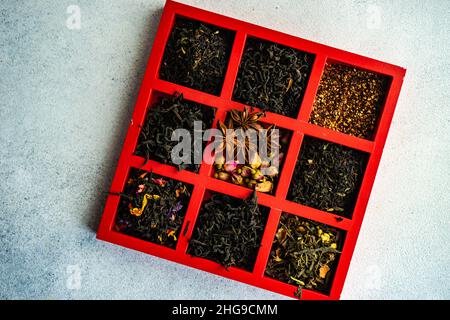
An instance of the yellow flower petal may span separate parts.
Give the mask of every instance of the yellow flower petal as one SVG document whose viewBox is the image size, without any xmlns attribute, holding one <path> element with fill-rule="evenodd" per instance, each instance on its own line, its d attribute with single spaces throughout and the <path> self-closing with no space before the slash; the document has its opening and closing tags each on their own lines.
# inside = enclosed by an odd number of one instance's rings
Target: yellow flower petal
<svg viewBox="0 0 450 320">
<path fill-rule="evenodd" d="M 322 242 L 323 242 L 325 243 L 330 241 L 330 235 L 327 233 L 323 233 L 321 236 Z"/>
<path fill-rule="evenodd" d="M 175 240 L 173 241 L 177 241 L 177 238 L 175 234 L 175 231 L 171 230 L 173 231 L 171 231 L 168 233 L 168 237 L 171 237 Z"/>
<path fill-rule="evenodd" d="M 280 262 L 284 260 L 279 257 L 280 256 L 275 256 L 274 259 L 275 262 Z"/>
<path fill-rule="evenodd" d="M 142 210 L 141 210 L 138 208 L 131 208 L 130 211 L 131 214 L 138 217 L 141 215 L 142 215 Z"/>
</svg>

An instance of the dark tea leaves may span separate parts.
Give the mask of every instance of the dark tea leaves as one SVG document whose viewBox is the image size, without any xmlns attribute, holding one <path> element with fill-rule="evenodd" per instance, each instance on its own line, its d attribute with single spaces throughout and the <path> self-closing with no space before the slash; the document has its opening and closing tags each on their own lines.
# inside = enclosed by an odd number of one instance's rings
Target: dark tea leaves
<svg viewBox="0 0 450 320">
<path fill-rule="evenodd" d="M 136 149 L 135 154 L 143 157 L 147 159 L 152 159 L 167 164 L 173 164 L 171 157 L 171 153 L 174 146 L 179 142 L 171 140 L 172 134 L 176 129 L 187 129 L 193 138 L 194 130 L 194 121 L 202 121 L 202 131 L 211 126 L 214 116 L 214 108 L 206 107 L 196 103 L 184 100 L 182 95 L 169 97 L 161 97 L 148 111 L 145 122 L 142 127 Z M 180 170 L 185 169 L 192 171 L 198 171 L 199 164 L 194 164 L 194 150 L 202 150 L 205 143 L 192 139 L 191 157 L 189 163 L 183 163 L 177 166 Z"/>
<path fill-rule="evenodd" d="M 225 75 L 232 44 L 234 37 L 234 33 L 214 26 L 187 19 L 177 18 L 174 25 L 172 32 L 166 46 L 160 71 L 160 77 L 161 79 L 219 96 Z"/>
<path fill-rule="evenodd" d="M 116 221 L 116 230 L 139 238 L 145 240 L 172 248 L 175 248 L 191 194 L 191 186 L 181 182 L 158 176 L 148 172 L 140 170 L 132 170 L 126 183 L 124 191 L 121 195 Z"/>
<path fill-rule="evenodd" d="M 382 105 L 384 101 L 388 83 L 387 78 L 378 74 L 338 64 L 327 64 L 322 77 L 315 100 L 310 119 L 311 123 L 358 137 L 367 139 L 372 138 Z"/>
<path fill-rule="evenodd" d="M 336 144 L 309 137 L 305 137 L 301 148 L 300 157 L 297 163 L 292 181 L 289 190 L 288 199 L 298 203 L 335 214 L 350 217 L 352 213 L 365 168 L 367 157 L 364 153 Z"/>
<path fill-rule="evenodd" d="M 340 252 L 342 237 L 338 231 L 330 227 L 289 214 L 283 214 L 281 218 L 271 251 L 271 255 L 266 268 L 266 275 L 281 281 L 297 285 L 299 289 L 294 293 L 297 296 L 301 295 L 301 289 L 303 288 L 327 293 L 332 279 Z"/>
<path fill-rule="evenodd" d="M 285 46 L 252 38 L 249 38 L 246 45 L 233 94 L 233 99 L 242 103 L 265 110 L 291 117 L 297 116 L 311 70 L 314 56 Z"/>
<path fill-rule="evenodd" d="M 267 216 L 266 208 L 258 206 L 255 192 L 250 199 L 243 200 L 221 194 L 214 193 L 211 198 L 204 203 L 201 209 L 188 250 L 191 255 L 212 260 L 221 264 L 227 268 L 231 266 L 236 266 L 250 271 L 253 267 L 260 244 Z"/>
</svg>

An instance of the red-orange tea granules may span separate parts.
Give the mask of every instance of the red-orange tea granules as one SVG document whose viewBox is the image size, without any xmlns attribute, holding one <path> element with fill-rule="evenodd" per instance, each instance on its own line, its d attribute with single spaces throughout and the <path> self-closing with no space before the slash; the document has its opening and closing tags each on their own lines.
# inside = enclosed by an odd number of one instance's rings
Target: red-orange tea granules
<svg viewBox="0 0 450 320">
<path fill-rule="evenodd" d="M 386 77 L 382 75 L 339 64 L 327 64 L 323 73 L 318 90 L 309 122 L 324 127 L 361 138 L 369 139 L 373 138 L 375 128 L 385 97 L 388 82 Z"/>
</svg>

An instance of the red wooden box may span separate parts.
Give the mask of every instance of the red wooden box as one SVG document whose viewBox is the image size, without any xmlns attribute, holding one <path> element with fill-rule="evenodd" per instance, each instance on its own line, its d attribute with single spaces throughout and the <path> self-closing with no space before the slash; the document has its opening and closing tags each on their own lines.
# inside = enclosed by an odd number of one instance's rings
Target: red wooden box
<svg viewBox="0 0 450 320">
<path fill-rule="evenodd" d="M 172 249 L 132 237 L 115 231 L 114 226 L 119 199 L 117 195 L 109 194 L 96 238 L 170 260 L 282 294 L 293 297 L 297 287 L 266 277 L 264 273 L 281 213 L 285 212 L 323 223 L 344 231 L 346 235 L 341 255 L 333 278 L 329 295 L 309 290 L 303 290 L 302 299 L 339 299 L 342 290 L 377 170 L 405 73 L 403 68 L 323 45 L 172 1 L 168 1 L 165 6 L 132 118 L 110 191 L 114 194 L 123 190 L 130 168 L 142 168 L 163 176 L 192 184 L 193 190 L 176 248 Z M 228 270 L 216 263 L 205 259 L 189 256 L 186 251 L 205 192 L 210 190 L 242 198 L 246 197 L 252 192 L 245 188 L 215 179 L 211 176 L 212 166 L 203 163 L 198 174 L 185 170 L 179 171 L 174 167 L 149 160 L 143 167 L 144 159 L 133 154 L 147 109 L 155 94 L 181 92 L 187 100 L 217 108 L 214 127 L 219 119 L 223 120 L 229 109 L 243 109 L 244 105 L 231 100 L 233 89 L 245 43 L 248 36 L 264 39 L 314 54 L 315 58 L 307 87 L 296 119 L 268 112 L 264 121 L 292 131 L 292 137 L 279 180 L 275 195 L 258 193 L 258 203 L 271 208 L 255 265 L 252 272 L 232 267 Z M 304 135 L 315 137 L 365 152 L 370 155 L 353 214 L 351 218 L 337 219 L 338 216 L 286 200 L 288 189 Z M 388 76 L 391 81 L 373 140 L 366 140 L 327 129 L 308 123 L 314 100 L 326 61 L 331 61 L 353 66 Z M 176 16 L 180 16 L 209 23 L 236 32 L 226 74 L 220 95 L 216 96 L 164 81 L 158 78 L 159 69 L 166 43 Z"/>
</svg>

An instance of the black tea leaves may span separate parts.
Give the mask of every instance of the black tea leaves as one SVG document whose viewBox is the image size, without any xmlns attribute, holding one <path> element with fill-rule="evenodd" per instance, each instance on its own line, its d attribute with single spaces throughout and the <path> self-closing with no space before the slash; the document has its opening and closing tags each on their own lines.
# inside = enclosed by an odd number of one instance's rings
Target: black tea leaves
<svg viewBox="0 0 450 320">
<path fill-rule="evenodd" d="M 139 137 L 136 149 L 135 154 L 143 157 L 147 160 L 152 159 L 162 163 L 174 165 L 172 161 L 171 153 L 174 146 L 179 142 L 171 140 L 172 134 L 176 129 L 185 129 L 189 131 L 192 137 L 194 134 L 194 121 L 202 121 L 202 129 L 203 131 L 210 127 L 214 118 L 215 109 L 192 102 L 184 100 L 182 95 L 173 95 L 175 96 L 162 97 L 149 109 Z M 205 143 L 201 142 L 202 145 L 194 145 L 200 143 L 192 139 L 191 152 L 190 160 L 177 165 L 179 170 L 185 169 L 191 171 L 197 172 L 200 165 L 195 163 L 194 150 L 203 150 Z"/>
<path fill-rule="evenodd" d="M 357 197 L 367 161 L 367 155 L 362 152 L 348 148 L 344 146 L 309 137 L 305 137 L 301 148 L 299 160 L 297 162 L 293 178 L 289 190 L 288 199 L 301 204 L 339 215 L 350 217 L 353 211 L 355 202 Z"/>
<path fill-rule="evenodd" d="M 234 32 L 207 24 L 192 20 L 188 20 L 183 18 L 177 18 L 167 43 L 160 70 L 160 78 L 164 80 L 205 92 L 210 94 L 219 95 L 221 90 L 226 71 L 234 37 Z"/>
<path fill-rule="evenodd" d="M 297 50 L 277 44 L 253 38 L 248 38 L 240 66 L 233 95 L 233 100 L 261 109 L 295 118 L 297 116 L 306 87 L 314 59 L 313 55 Z"/>
<path fill-rule="evenodd" d="M 259 206 L 257 203 L 256 192 L 249 198 L 244 200 L 217 193 L 213 193 L 210 199 L 205 202 L 201 208 L 190 244 L 188 249 L 188 253 L 194 256 L 205 258 L 220 263 L 226 268 L 234 266 L 247 270 L 252 270 L 260 245 L 267 216 L 267 208 Z"/>
</svg>

